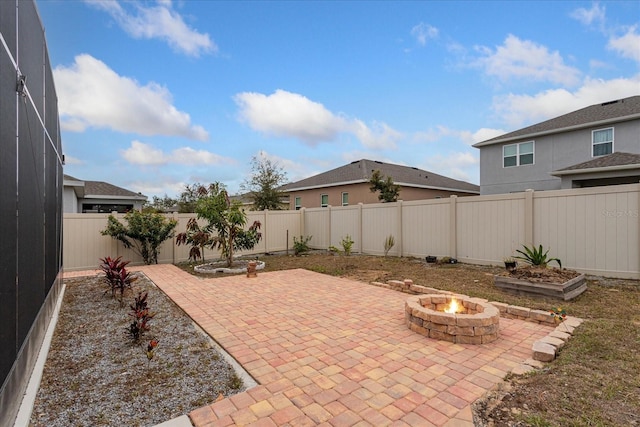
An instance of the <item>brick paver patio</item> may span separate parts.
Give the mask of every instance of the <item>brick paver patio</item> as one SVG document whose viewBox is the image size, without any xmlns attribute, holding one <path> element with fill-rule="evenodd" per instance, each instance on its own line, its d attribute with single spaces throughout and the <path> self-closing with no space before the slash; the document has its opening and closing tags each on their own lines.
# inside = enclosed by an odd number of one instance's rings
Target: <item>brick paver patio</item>
<svg viewBox="0 0 640 427">
<path fill-rule="evenodd" d="M 471 404 L 501 381 L 508 372 L 531 356 L 533 342 L 549 333 L 553 328 L 518 320 L 500 319 L 500 339 L 484 345 L 464 345 L 432 340 L 409 330 L 404 324 L 404 302 L 409 295 L 358 282 L 299 269 L 258 274 L 257 278 L 249 279 L 242 275 L 207 279 L 196 278 L 171 264 L 138 267 L 240 363 L 259 384 L 250 390 L 193 411 L 189 415 L 194 425 L 204 427 L 236 425 L 257 426 L 473 426 Z M 437 288 L 437 283 L 423 284 Z"/>
</svg>

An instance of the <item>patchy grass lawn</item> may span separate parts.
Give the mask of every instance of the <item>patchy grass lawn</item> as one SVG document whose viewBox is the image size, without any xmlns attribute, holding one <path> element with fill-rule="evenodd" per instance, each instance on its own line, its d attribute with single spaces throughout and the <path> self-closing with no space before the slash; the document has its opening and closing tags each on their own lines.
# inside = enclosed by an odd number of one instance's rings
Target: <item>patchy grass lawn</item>
<svg viewBox="0 0 640 427">
<path fill-rule="evenodd" d="M 266 262 L 266 271 L 300 268 L 366 282 L 411 279 L 417 284 L 540 310 L 547 310 L 560 306 L 570 315 L 585 318 L 585 323 L 578 328 L 575 335 L 561 351 L 558 359 L 539 372 L 523 377 L 509 378 L 510 390 L 503 397 L 502 402 L 483 415 L 484 420 L 499 425 L 570 426 L 640 426 L 640 283 L 636 281 L 589 277 L 587 291 L 571 302 L 562 302 L 554 299 L 511 296 L 493 286 L 493 275 L 504 270 L 500 268 L 460 264 L 450 265 L 433 265 L 417 259 L 352 255 L 348 257 L 329 255 L 323 252 L 297 257 L 282 255 L 264 256 L 259 259 Z M 182 265 L 185 270 L 193 270 L 188 265 Z"/>
</svg>

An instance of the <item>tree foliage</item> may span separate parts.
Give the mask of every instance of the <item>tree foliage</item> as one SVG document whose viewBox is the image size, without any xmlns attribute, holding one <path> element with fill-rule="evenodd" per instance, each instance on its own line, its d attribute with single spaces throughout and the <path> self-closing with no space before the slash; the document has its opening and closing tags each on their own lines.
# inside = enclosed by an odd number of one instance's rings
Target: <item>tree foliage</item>
<svg viewBox="0 0 640 427">
<path fill-rule="evenodd" d="M 391 177 L 384 177 L 379 170 L 375 170 L 372 174 L 370 181 L 370 191 L 375 192 L 379 191 L 378 199 L 383 202 L 395 202 L 398 200 L 400 192 L 400 186 L 394 183 Z"/>
<path fill-rule="evenodd" d="M 252 210 L 278 210 L 283 209 L 281 201 L 285 193 L 280 189 L 286 182 L 286 172 L 275 162 L 267 158 L 261 153 L 257 156 L 254 156 L 251 161 L 252 175 L 240 186 L 241 190 L 248 193 L 253 201 L 253 205 Z"/>
<path fill-rule="evenodd" d="M 180 195 L 177 202 L 178 208 L 178 213 L 192 213 L 196 212 L 196 206 L 198 202 L 202 197 L 206 197 L 208 194 L 208 187 L 205 186 L 199 183 L 190 184 L 185 185 L 185 189 L 183 191 Z"/>
<path fill-rule="evenodd" d="M 177 235 L 176 240 L 178 245 L 185 244 L 191 244 L 190 259 L 196 260 L 199 258 L 203 259 L 203 248 L 218 249 L 221 253 L 221 257 L 225 259 L 228 267 L 232 265 L 234 252 L 240 250 L 249 250 L 254 248 L 261 238 L 260 227 L 260 222 L 256 221 L 245 231 L 244 227 L 247 222 L 247 216 L 239 201 L 231 201 L 226 190 L 222 184 L 214 183 L 198 189 L 198 193 L 202 195 L 196 203 L 195 211 L 198 219 L 208 221 L 202 228 L 194 218 L 188 222 L 186 231 Z"/>
<path fill-rule="evenodd" d="M 143 212 L 158 213 L 164 213 L 169 212 L 176 208 L 178 200 L 171 197 L 165 194 L 163 197 L 153 196 L 151 203 L 148 201 L 144 203 Z"/>
<path fill-rule="evenodd" d="M 158 213 L 143 213 L 135 210 L 125 214 L 124 219 L 127 223 L 126 225 L 122 223 L 113 215 L 109 215 L 108 220 L 107 228 L 101 231 L 101 235 L 108 235 L 122 242 L 126 248 L 130 248 L 136 253 L 141 256 L 146 264 L 157 264 L 159 250 L 159 246 L 166 240 L 172 237 L 177 223 L 176 219 L 169 219 Z"/>
</svg>

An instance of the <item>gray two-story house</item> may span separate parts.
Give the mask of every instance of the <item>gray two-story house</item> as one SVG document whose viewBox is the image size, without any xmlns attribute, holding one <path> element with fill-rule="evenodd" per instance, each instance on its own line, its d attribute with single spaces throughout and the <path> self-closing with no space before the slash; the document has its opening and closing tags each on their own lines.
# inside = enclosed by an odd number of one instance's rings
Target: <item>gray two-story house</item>
<svg viewBox="0 0 640 427">
<path fill-rule="evenodd" d="M 634 183 L 640 182 L 640 95 L 590 106 L 534 125 L 475 144 L 480 150 L 480 191 L 482 195 L 525 191 L 526 189 L 541 190 L 550 190 Z"/>
</svg>

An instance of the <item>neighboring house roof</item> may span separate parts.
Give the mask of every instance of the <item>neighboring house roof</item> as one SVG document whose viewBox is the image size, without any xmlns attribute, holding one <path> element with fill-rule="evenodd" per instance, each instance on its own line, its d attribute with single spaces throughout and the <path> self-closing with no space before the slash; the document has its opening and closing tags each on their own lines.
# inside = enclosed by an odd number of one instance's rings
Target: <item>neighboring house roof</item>
<svg viewBox="0 0 640 427">
<path fill-rule="evenodd" d="M 101 181 L 83 181 L 68 175 L 64 175 L 64 185 L 76 187 L 75 189 L 78 196 L 87 199 L 91 198 L 98 199 L 123 199 L 138 200 L 143 201 L 147 200 L 147 196 Z M 81 189 L 83 191 L 77 191 Z"/>
<path fill-rule="evenodd" d="M 254 201 L 253 194 L 251 191 L 246 193 L 238 194 L 229 196 L 230 200 L 235 200 L 239 201 L 243 205 L 253 205 Z M 280 203 L 287 205 L 289 202 L 289 196 L 285 193 L 280 199 Z"/>
<path fill-rule="evenodd" d="M 605 156 L 598 157 L 592 160 L 560 169 L 551 173 L 552 175 L 557 176 L 568 175 L 589 172 L 594 172 L 636 169 L 640 168 L 640 154 L 635 154 L 620 152 L 615 152 Z"/>
<path fill-rule="evenodd" d="M 628 120 L 640 119 L 640 96 L 633 96 L 626 98 L 594 105 L 518 130 L 490 139 L 475 144 L 474 147 L 481 147 L 489 145 L 556 133 L 580 129 L 586 127 L 590 127 Z"/>
<path fill-rule="evenodd" d="M 395 184 L 406 187 L 410 187 L 475 193 L 479 193 L 479 186 L 464 181 L 460 181 L 417 168 L 363 159 L 293 183 L 285 184 L 282 189 L 289 192 L 369 182 L 373 171 L 378 170 L 384 175 L 391 177 Z"/>
</svg>

